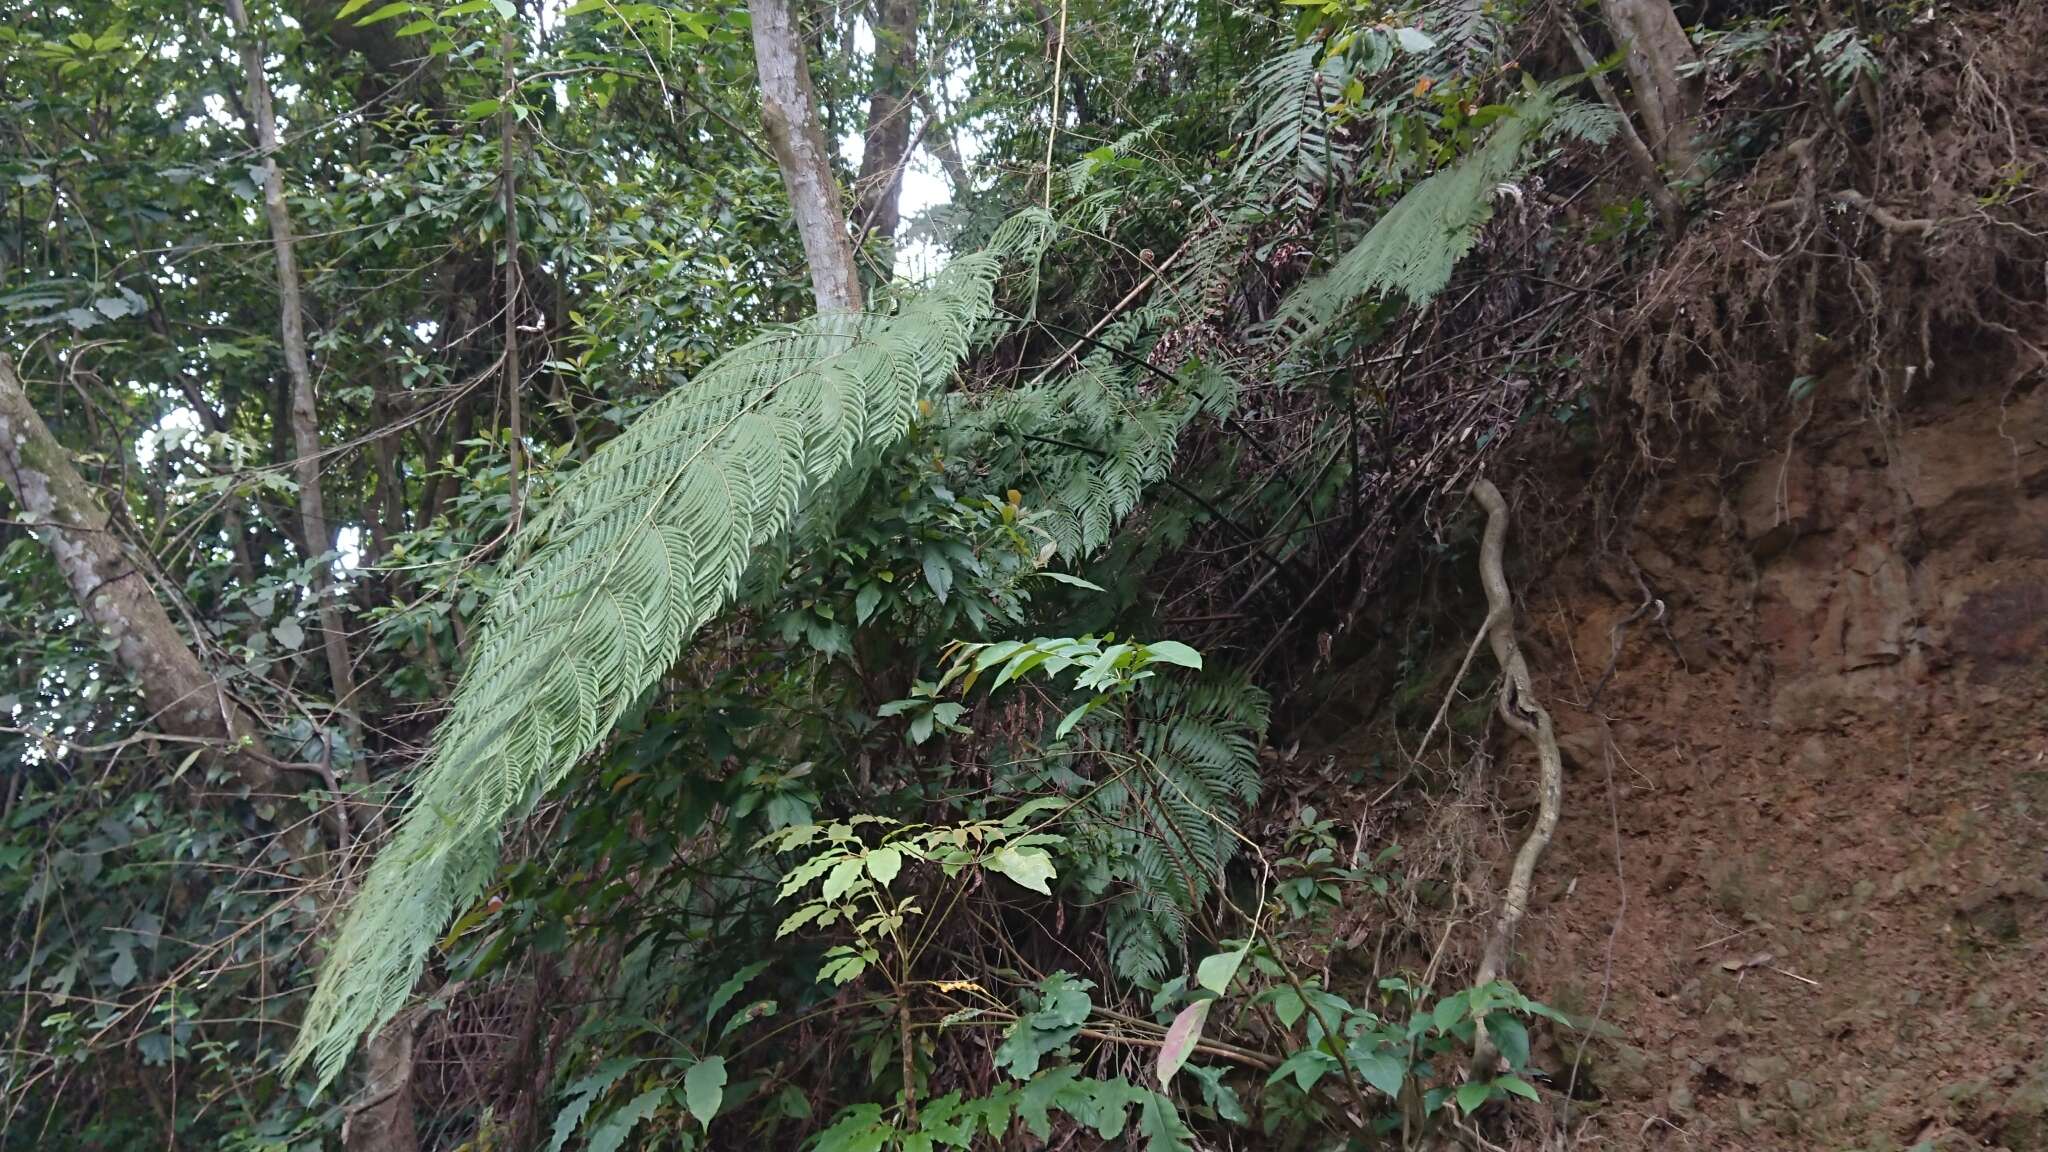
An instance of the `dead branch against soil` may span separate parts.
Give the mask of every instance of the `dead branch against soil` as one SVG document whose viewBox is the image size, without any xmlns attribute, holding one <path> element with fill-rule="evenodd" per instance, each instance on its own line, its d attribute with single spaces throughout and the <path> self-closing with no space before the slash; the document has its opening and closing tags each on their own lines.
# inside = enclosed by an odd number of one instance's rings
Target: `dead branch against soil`
<svg viewBox="0 0 2048 1152">
<path fill-rule="evenodd" d="M 1535 867 L 1546 849 L 1558 823 L 1561 803 L 1561 759 L 1551 717 L 1534 694 L 1530 673 L 1515 636 L 1512 597 L 1501 565 L 1510 510 L 1497 487 L 1484 477 L 1475 480 L 1470 490 L 1488 514 L 1480 555 L 1481 578 L 1489 602 L 1488 637 L 1504 677 L 1496 709 L 1504 723 L 1533 743 L 1539 756 L 1541 796 L 1538 816 L 1515 858 L 1496 925 L 1484 953 L 1474 984 L 1483 985 L 1502 977 L 1513 935 L 1527 908 Z"/>
</svg>

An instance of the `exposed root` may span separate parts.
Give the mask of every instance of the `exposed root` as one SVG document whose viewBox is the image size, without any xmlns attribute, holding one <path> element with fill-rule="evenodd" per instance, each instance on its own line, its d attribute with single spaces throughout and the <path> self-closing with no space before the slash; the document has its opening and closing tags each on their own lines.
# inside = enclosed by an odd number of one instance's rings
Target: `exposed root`
<svg viewBox="0 0 2048 1152">
<path fill-rule="evenodd" d="M 1472 493 L 1489 515 L 1480 550 L 1481 579 L 1489 602 L 1489 641 L 1504 678 L 1496 708 L 1503 722 L 1535 744 L 1540 764 L 1541 795 L 1538 815 L 1514 860 L 1500 913 L 1474 982 L 1482 985 L 1503 977 L 1514 933 L 1527 910 L 1534 871 L 1555 832 L 1561 808 L 1562 764 L 1551 717 L 1534 694 L 1529 671 L 1515 635 L 1513 604 L 1502 566 L 1509 510 L 1498 488 L 1483 476 L 1472 483 Z"/>
</svg>

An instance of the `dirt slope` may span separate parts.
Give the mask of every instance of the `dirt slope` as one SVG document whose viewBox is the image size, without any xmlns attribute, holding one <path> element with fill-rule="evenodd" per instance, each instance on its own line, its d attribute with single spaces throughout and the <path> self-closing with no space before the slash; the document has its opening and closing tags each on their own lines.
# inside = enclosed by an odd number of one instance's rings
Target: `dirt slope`
<svg viewBox="0 0 2048 1152">
<path fill-rule="evenodd" d="M 1827 396 L 1788 454 L 1783 428 L 1739 467 L 1723 452 L 1671 472 L 1634 522 L 1628 546 L 1524 576 L 1522 624 L 1568 750 L 1565 821 L 1542 872 L 1515 970 L 1524 986 L 1569 1010 L 1599 1014 L 1616 1038 L 1590 1046 L 1577 1078 L 1586 1146 L 1719 1148 L 2048 1148 L 2048 394 L 2011 391 L 2025 364 L 1959 365 L 1919 384 L 1895 413 Z M 1615 627 L 1643 599 L 1626 555 L 1664 604 L 1634 621 L 1593 715 L 1583 706 L 1607 664 Z M 1515 749 L 1500 789 L 1508 795 L 1532 769 Z M 1568 1051 L 1555 1057 L 1560 1087 L 1569 1078 Z"/>
</svg>

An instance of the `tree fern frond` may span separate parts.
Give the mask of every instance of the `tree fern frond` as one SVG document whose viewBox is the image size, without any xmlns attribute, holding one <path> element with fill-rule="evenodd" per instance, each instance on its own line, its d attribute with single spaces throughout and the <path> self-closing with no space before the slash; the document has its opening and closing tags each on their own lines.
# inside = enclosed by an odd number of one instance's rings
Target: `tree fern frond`
<svg viewBox="0 0 2048 1152">
<path fill-rule="evenodd" d="M 1494 0 L 1433 0 L 1417 16 L 1418 25 L 1434 40 L 1434 47 L 1424 56 L 1423 67 L 1441 78 L 1444 74 L 1483 75 L 1496 69 L 1504 55 L 1506 28 Z"/>
<path fill-rule="evenodd" d="M 1312 205 L 1326 187 L 1346 179 L 1357 159 L 1356 146 L 1339 138 L 1331 113 L 1351 77 L 1349 56 L 1325 57 L 1320 41 L 1284 49 L 1259 67 L 1243 82 L 1244 102 L 1239 122 L 1244 143 L 1238 158 L 1238 177 L 1255 185 L 1276 183 L 1297 206 Z"/>
<path fill-rule="evenodd" d="M 1192 420 L 1234 398 L 1235 388 L 1204 377 L 1199 388 L 1179 382 L 1162 388 L 1149 372 L 1139 379 L 1126 360 L 1097 353 L 1082 361 L 1072 374 L 1029 387 L 986 394 L 953 396 L 941 427 L 946 440 L 944 457 L 989 462 L 1025 495 L 1035 526 L 1049 534 L 1061 556 L 1071 559 L 1093 553 L 1108 542 L 1116 526 L 1138 506 L 1146 489 L 1164 478 L 1175 460 L 1180 435 Z"/>
<path fill-rule="evenodd" d="M 1550 118 L 1555 96 L 1547 89 L 1524 100 L 1498 122 L 1488 139 L 1471 153 L 1416 185 L 1380 218 L 1362 240 L 1325 273 L 1306 284 L 1283 301 L 1272 325 L 1292 334 L 1297 343 L 1320 334 L 1355 303 L 1368 296 L 1401 296 L 1414 306 L 1426 303 L 1447 285 L 1455 265 L 1476 243 L 1479 228 L 1490 218 L 1498 187 L 1522 169 L 1525 148 Z"/>
<path fill-rule="evenodd" d="M 1613 140 L 1621 125 L 1620 114 L 1604 103 L 1568 97 L 1559 97 L 1554 101 L 1543 133 L 1544 139 L 1578 141 L 1596 145 L 1606 145 Z"/>
<path fill-rule="evenodd" d="M 939 388 L 995 313 L 994 292 L 1007 257 L 1038 255 L 1049 235 L 1049 218 L 1034 210 L 1008 221 L 985 251 L 955 259 L 930 290 L 903 301 L 893 313 L 821 317 L 752 341 L 713 364 L 691 386 L 666 395 L 566 481 L 516 544 L 524 563 L 487 611 L 472 656 L 391 842 L 376 858 L 333 943 L 290 1059 L 313 1059 L 324 1082 L 339 1074 L 358 1037 L 382 1025 L 408 1001 L 437 933 L 482 893 L 496 865 L 502 824 L 540 798 L 603 740 L 630 702 L 673 663 L 686 640 L 731 598 L 757 547 L 784 530 L 804 493 L 831 478 L 862 448 L 887 444 L 905 431 L 920 398 Z"/>
</svg>

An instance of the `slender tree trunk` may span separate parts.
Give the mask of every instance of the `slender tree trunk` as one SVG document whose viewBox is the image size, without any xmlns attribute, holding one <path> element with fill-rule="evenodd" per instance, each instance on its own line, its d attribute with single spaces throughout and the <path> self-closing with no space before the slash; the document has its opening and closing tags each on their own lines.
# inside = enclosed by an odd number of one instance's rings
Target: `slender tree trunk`
<svg viewBox="0 0 2048 1152">
<path fill-rule="evenodd" d="M 312 587 L 318 606 L 318 619 L 333 697 L 359 750 L 361 729 L 354 719 L 352 663 L 340 611 L 332 597 L 333 577 L 329 565 L 316 559 L 334 548 L 334 537 L 325 509 L 321 475 L 321 437 L 304 328 L 302 294 L 292 226 L 275 157 L 279 145 L 274 110 L 264 72 L 263 39 L 254 33 L 242 0 L 226 0 L 230 19 L 243 34 L 242 58 L 247 75 L 248 99 L 262 162 L 264 203 L 275 252 L 280 297 L 281 337 L 291 385 L 289 414 L 304 547 L 313 566 Z M 366 782 L 361 756 L 356 757 L 359 782 Z"/>
<path fill-rule="evenodd" d="M 874 86 L 871 92 L 860 174 L 857 181 L 858 207 L 855 222 L 861 232 L 892 243 L 900 222 L 900 195 L 911 135 L 912 85 L 915 75 L 917 39 L 921 14 L 918 0 L 877 0 L 874 60 Z"/>
<path fill-rule="evenodd" d="M 762 123 L 790 200 L 809 266 L 818 311 L 822 314 L 859 310 L 862 296 L 846 219 L 819 120 L 818 103 L 801 40 L 797 35 L 787 0 L 748 0 L 762 100 Z"/>
<path fill-rule="evenodd" d="M 249 587 L 256 581 L 256 570 L 247 546 L 246 531 L 241 512 L 241 498 L 231 489 L 223 494 L 221 508 L 221 530 L 227 536 L 234 561 L 234 573 Z M 191 408 L 197 413 L 209 433 L 219 434 L 228 432 L 228 418 L 213 408 L 190 378 L 181 374 L 178 378 L 179 386 Z"/>
<path fill-rule="evenodd" d="M 412 1152 L 417 1146 L 412 1085 L 414 1033 L 418 1013 L 410 1010 L 401 1012 L 365 1040 L 366 1082 L 362 1094 L 344 1109 L 343 1143 L 346 1152 Z"/>
<path fill-rule="evenodd" d="M 1670 234 L 1676 234 L 1684 225 L 1683 209 L 1677 197 L 1670 189 L 1654 155 L 1628 116 L 1628 108 L 1621 100 L 1581 35 L 1572 9 L 1561 4 L 1555 9 L 1562 31 L 1572 51 L 1589 76 L 1597 93 L 1618 117 L 1624 146 L 1645 184 L 1659 218 L 1659 224 Z"/>
<path fill-rule="evenodd" d="M 306 553 L 314 564 L 313 589 L 319 604 L 319 621 L 334 700 L 359 751 L 362 732 L 354 717 L 352 666 L 341 614 L 331 595 L 332 571 L 316 559 L 334 548 L 334 535 L 326 514 L 321 483 L 321 438 L 304 328 L 303 305 L 294 236 L 276 156 L 279 145 L 274 111 L 264 73 L 264 46 L 252 28 L 242 0 L 226 0 L 230 19 L 244 35 L 243 57 L 264 177 L 264 202 L 275 250 L 280 294 L 281 336 L 292 386 L 290 416 Z M 364 1041 L 371 1084 L 363 1100 L 352 1107 L 344 1144 L 348 1152 L 415 1152 L 411 1082 L 412 1050 L 409 1018 L 402 1017 Z M 359 755 L 354 759 L 357 783 L 368 784 L 367 762 Z"/>
<path fill-rule="evenodd" d="M 1701 93 L 1699 79 L 1682 75 L 1686 66 L 1697 61 L 1697 54 L 1669 0 L 1599 0 L 1602 15 L 1618 45 L 1626 49 L 1625 65 L 1650 145 L 1675 178 L 1697 180 L 1703 175 L 1694 140 L 1695 119 L 1700 109 Z"/>
<path fill-rule="evenodd" d="M 110 514 L 31 405 L 10 360 L 0 354 L 0 474 L 21 508 L 22 517 L 50 550 L 84 617 L 111 642 L 115 661 L 134 678 L 152 715 L 151 728 L 171 735 L 224 741 L 224 756 L 252 792 L 277 792 L 274 767 L 249 746 L 259 733 L 256 724 L 200 662 L 113 531 Z"/>
<path fill-rule="evenodd" d="M 972 189 L 972 180 L 948 126 L 928 95 L 920 91 L 915 98 L 918 107 L 925 118 L 924 146 L 940 163 L 947 175 L 956 201 L 963 199 Z"/>
<path fill-rule="evenodd" d="M 516 38 L 509 22 L 501 34 L 504 91 L 499 108 L 501 156 L 501 190 L 504 221 L 503 287 L 504 303 L 502 350 L 508 414 L 509 518 L 512 532 L 516 532 L 522 520 L 524 473 L 520 350 L 518 325 L 523 277 L 520 261 L 520 235 L 515 195 L 517 151 L 514 109 L 516 90 L 515 54 Z"/>
</svg>

